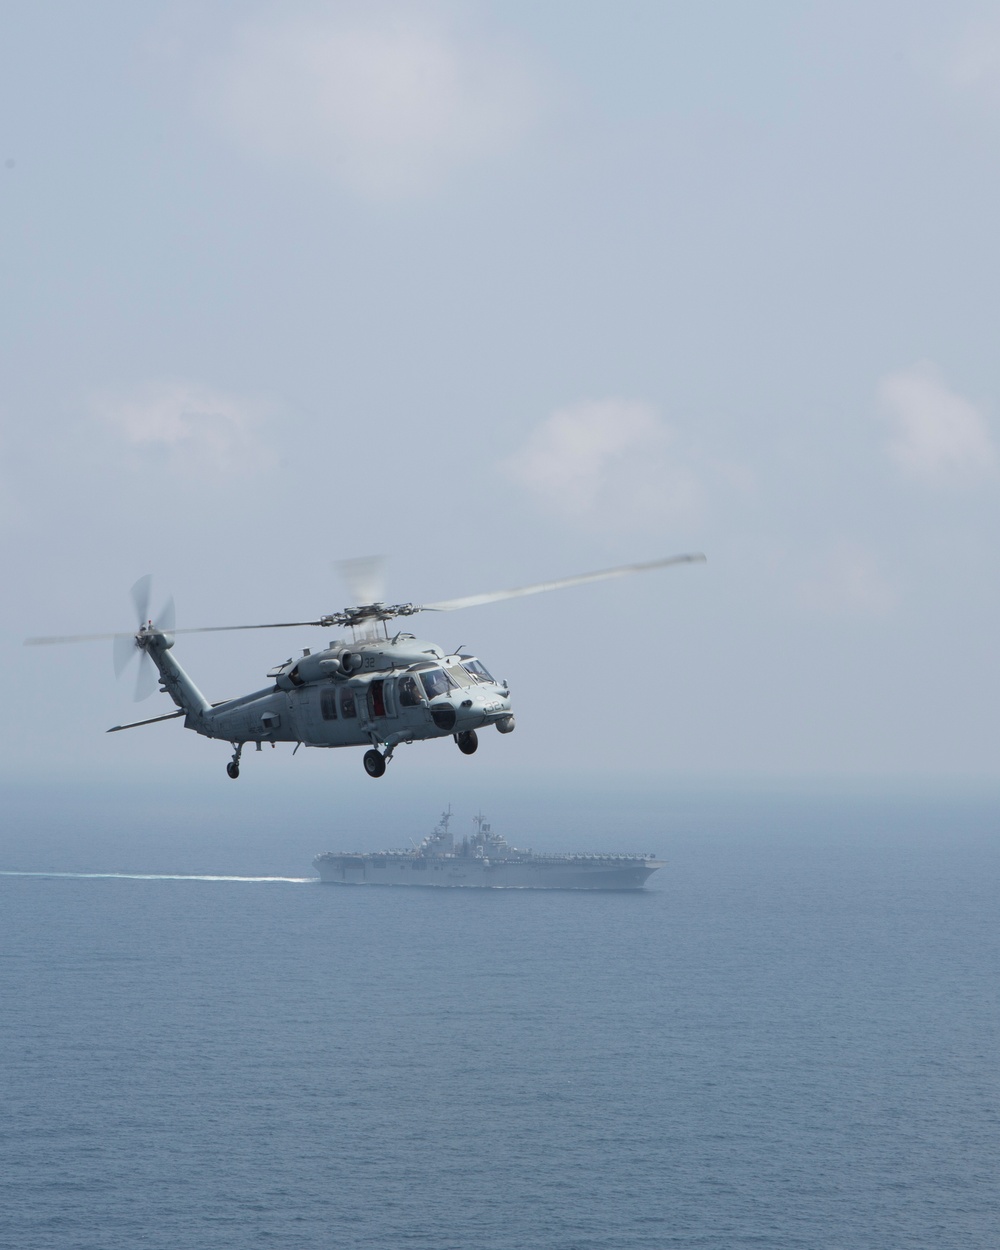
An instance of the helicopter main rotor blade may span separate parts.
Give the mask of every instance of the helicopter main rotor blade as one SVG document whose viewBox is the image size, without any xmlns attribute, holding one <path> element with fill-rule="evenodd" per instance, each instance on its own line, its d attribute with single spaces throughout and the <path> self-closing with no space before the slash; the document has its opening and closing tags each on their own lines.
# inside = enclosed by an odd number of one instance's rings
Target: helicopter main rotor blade
<svg viewBox="0 0 1000 1250">
<path fill-rule="evenodd" d="M 80 635 L 41 636 L 30 637 L 24 640 L 24 645 L 32 646 L 65 644 L 94 641 L 114 641 L 116 649 L 115 666 L 118 674 L 133 654 L 131 644 L 135 638 L 136 630 Z M 137 628 L 140 629 L 149 622 L 149 605 L 151 596 L 152 576 L 148 574 L 136 580 L 130 592 L 137 618 Z M 172 634 L 175 615 L 173 601 L 171 597 L 160 612 L 154 627 L 160 632 Z M 129 640 L 129 646 L 124 645 L 121 640 Z"/>
<path fill-rule="evenodd" d="M 49 645 L 96 641 L 106 641 L 124 638 L 134 640 L 136 630 L 125 632 L 61 636 L 50 636 L 30 637 L 24 640 L 24 645 L 29 646 Z"/>
<path fill-rule="evenodd" d="M 451 611 L 578 585 L 684 563 L 705 562 L 706 558 L 702 553 L 689 553 L 648 562 L 620 566 L 613 568 L 515 588 L 491 592 L 423 605 L 421 610 L 440 611 Z"/>
<path fill-rule="evenodd" d="M 312 620 L 201 627 L 173 628 L 173 602 L 169 601 L 151 631 L 170 635 L 309 627 L 329 628 L 333 625 L 357 625 L 369 619 L 387 620 L 399 615 L 411 615 L 420 611 L 452 611 L 666 567 L 673 565 L 706 561 L 702 553 L 686 553 L 648 562 L 636 563 L 534 584 L 416 606 L 412 604 L 388 606 L 374 601 L 362 609 L 354 609 Z M 137 635 L 131 632 L 118 631 L 113 633 L 32 637 L 25 639 L 25 645 L 35 646 L 111 640 L 116 641 L 116 668 L 123 668 L 130 657 L 129 646 L 123 640 L 133 643 Z M 141 578 L 132 589 L 136 607 L 148 610 L 149 578 Z M 361 562 L 368 566 L 368 589 L 372 589 L 377 559 L 367 558 Z"/>
<path fill-rule="evenodd" d="M 207 627 L 186 627 L 164 631 L 173 634 L 184 634 L 214 632 L 224 632 L 284 628 L 294 628 L 306 626 L 325 626 L 329 623 L 321 619 L 305 621 L 285 622 L 262 624 Z"/>
<path fill-rule="evenodd" d="M 319 620 L 273 623 L 269 624 L 208 627 L 188 627 L 177 629 L 168 626 L 162 621 L 156 625 L 158 632 L 173 634 L 182 634 L 299 627 L 304 626 L 325 626 L 327 622 Z M 125 639 L 131 644 L 135 641 L 135 631 L 126 632 L 79 635 L 29 637 L 23 641 L 25 646 L 53 645 Z"/>
<path fill-rule="evenodd" d="M 383 601 L 385 593 L 385 574 L 386 558 L 382 556 L 367 556 L 343 559 L 336 562 L 335 566 L 349 589 L 354 604 L 373 604 Z"/>
</svg>

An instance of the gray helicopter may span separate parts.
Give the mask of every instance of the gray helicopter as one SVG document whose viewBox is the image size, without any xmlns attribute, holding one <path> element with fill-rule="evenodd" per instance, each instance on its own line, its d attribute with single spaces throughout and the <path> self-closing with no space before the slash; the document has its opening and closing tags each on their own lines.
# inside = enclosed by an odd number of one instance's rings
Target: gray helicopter
<svg viewBox="0 0 1000 1250">
<path fill-rule="evenodd" d="M 131 590 L 139 624 L 136 632 L 28 638 L 26 646 L 112 639 L 116 672 L 120 675 L 135 656 L 140 659 L 135 698 L 146 698 L 159 685 L 180 710 L 150 719 L 114 726 L 109 733 L 183 717 L 185 729 L 232 744 L 234 754 L 226 769 L 230 779 L 238 778 L 244 745 L 287 742 L 314 747 L 366 746 L 363 763 L 369 777 L 381 777 L 398 746 L 420 740 L 452 737 L 464 755 L 477 751 L 479 729 L 491 725 L 505 735 L 515 728 L 508 683 L 495 680 L 476 655 L 449 652 L 408 632 L 389 633 L 388 622 L 424 611 L 450 611 L 704 559 L 702 554 L 685 554 L 520 587 L 427 604 L 386 604 L 370 593 L 378 583 L 373 559 L 341 562 L 341 567 L 359 596 L 373 600 L 314 620 L 251 625 L 175 628 L 173 602 L 169 602 L 154 622 L 149 616 L 151 577 L 140 578 Z M 268 671 L 268 687 L 216 705 L 208 702 L 172 654 L 176 634 L 299 627 L 350 629 L 351 641 L 336 639 L 321 651 L 307 650 Z"/>
</svg>

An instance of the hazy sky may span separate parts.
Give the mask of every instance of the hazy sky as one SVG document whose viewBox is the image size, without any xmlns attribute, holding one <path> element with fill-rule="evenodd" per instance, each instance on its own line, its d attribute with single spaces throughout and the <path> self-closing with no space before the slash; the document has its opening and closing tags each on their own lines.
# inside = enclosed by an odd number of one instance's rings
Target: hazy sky
<svg viewBox="0 0 1000 1250">
<path fill-rule="evenodd" d="M 473 761 L 446 742 L 401 750 L 382 783 L 362 777 L 359 753 L 276 750 L 243 770 L 278 787 L 302 778 L 400 787 L 418 774 L 516 780 L 547 768 L 625 779 L 631 774 L 999 774 L 1000 487 L 1000 3 L 583 3 L 54 3 L 10 1 L 2 14 L 0 512 L 3 540 L 4 769 L 11 775 L 224 777 L 228 749 L 168 725 L 105 737 L 107 725 L 170 710 L 162 694 L 137 706 L 112 673 L 110 644 L 27 651 L 25 635 L 128 628 L 130 584 L 147 571 L 176 599 L 181 626 L 310 617 L 349 602 L 333 566 L 339 557 L 387 553 L 392 600 L 428 601 L 696 549 L 709 563 L 420 621 L 420 632 L 451 648 L 463 642 L 512 685 L 517 733 L 487 736 Z M 180 640 L 176 653 L 211 700 L 259 688 L 270 665 L 326 637 L 307 631 Z"/>
</svg>

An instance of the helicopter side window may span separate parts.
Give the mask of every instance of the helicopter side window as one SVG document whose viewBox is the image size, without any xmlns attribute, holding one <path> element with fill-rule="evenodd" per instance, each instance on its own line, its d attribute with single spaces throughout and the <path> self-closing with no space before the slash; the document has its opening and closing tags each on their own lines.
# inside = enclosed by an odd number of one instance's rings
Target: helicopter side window
<svg viewBox="0 0 1000 1250">
<path fill-rule="evenodd" d="M 341 692 L 340 703 L 341 716 L 345 719 L 353 719 L 357 716 L 355 699 L 355 695 L 353 691 L 345 689 Z"/>
<path fill-rule="evenodd" d="M 419 706 L 422 698 L 415 678 L 409 674 L 400 678 L 397 688 L 400 707 L 410 707 Z"/>
<path fill-rule="evenodd" d="M 420 677 L 427 694 L 428 699 L 432 699 L 440 695 L 445 694 L 454 686 L 454 681 L 441 669 L 435 668 L 421 673 Z"/>
<path fill-rule="evenodd" d="M 477 659 L 470 657 L 462 657 L 462 664 L 465 670 L 480 681 L 485 682 L 493 683 L 494 680 L 483 664 Z"/>
<path fill-rule="evenodd" d="M 337 720 L 337 714 L 336 689 L 332 687 L 326 687 L 321 689 L 320 698 L 320 706 L 322 719 L 328 721 Z"/>
</svg>

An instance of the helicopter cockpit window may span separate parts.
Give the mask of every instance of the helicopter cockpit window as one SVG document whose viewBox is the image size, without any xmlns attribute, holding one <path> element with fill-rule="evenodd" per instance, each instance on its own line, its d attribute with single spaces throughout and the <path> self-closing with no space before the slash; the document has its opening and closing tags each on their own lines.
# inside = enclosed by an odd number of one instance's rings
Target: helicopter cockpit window
<svg viewBox="0 0 1000 1250">
<path fill-rule="evenodd" d="M 400 707 L 410 707 L 419 706 L 422 698 L 415 678 L 410 675 L 404 675 L 398 681 L 398 695 Z"/>
<path fill-rule="evenodd" d="M 420 677 L 429 700 L 441 695 L 446 694 L 454 685 L 454 681 L 441 669 L 435 668 L 421 673 Z"/>
<path fill-rule="evenodd" d="M 459 663 L 454 665 L 449 665 L 446 671 L 459 687 L 469 687 L 474 684 L 474 680 Z"/>
<path fill-rule="evenodd" d="M 341 693 L 340 704 L 341 716 L 345 719 L 355 719 L 357 714 L 356 710 L 355 695 L 353 691 L 344 689 Z"/>
<path fill-rule="evenodd" d="M 494 680 L 483 664 L 477 659 L 470 657 L 462 657 L 462 664 L 466 671 L 482 682 L 494 683 Z"/>
<path fill-rule="evenodd" d="M 320 706 L 322 719 L 328 721 L 337 719 L 337 710 L 336 689 L 332 687 L 326 687 L 321 689 L 320 698 Z"/>
</svg>

